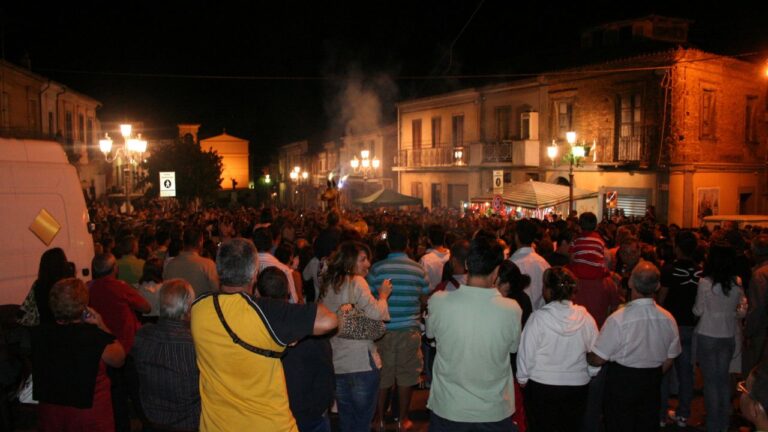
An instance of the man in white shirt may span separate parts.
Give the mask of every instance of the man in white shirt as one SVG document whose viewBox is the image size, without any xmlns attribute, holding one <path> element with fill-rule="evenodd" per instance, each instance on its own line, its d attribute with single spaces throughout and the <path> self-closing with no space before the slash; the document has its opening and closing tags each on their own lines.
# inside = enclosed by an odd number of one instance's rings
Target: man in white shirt
<svg viewBox="0 0 768 432">
<path fill-rule="evenodd" d="M 271 252 L 273 244 L 273 238 L 270 228 L 263 227 L 255 230 L 253 234 L 253 242 L 258 251 L 259 272 L 268 267 L 275 267 L 280 269 L 286 276 L 288 280 L 290 295 L 290 303 L 303 303 L 303 299 L 298 298 L 291 268 L 279 261 Z"/>
<path fill-rule="evenodd" d="M 517 222 L 515 232 L 515 240 L 518 248 L 509 259 L 517 265 L 522 273 L 530 276 L 531 282 L 529 286 L 524 290 L 529 297 L 534 311 L 544 306 L 545 302 L 542 296 L 543 282 L 542 278 L 544 271 L 550 267 L 546 260 L 537 253 L 532 246 L 537 233 L 537 227 L 534 222 L 528 219 L 523 219 Z"/>
<path fill-rule="evenodd" d="M 426 271 L 429 279 L 429 288 L 430 292 L 434 291 L 435 287 L 441 282 L 445 263 L 450 259 L 450 251 L 445 246 L 445 229 L 440 225 L 435 224 L 428 227 L 428 236 L 431 246 L 419 261 Z"/>
<path fill-rule="evenodd" d="M 601 366 L 607 363 L 606 384 L 604 397 L 606 429 L 612 431 L 659 431 L 658 411 L 660 404 L 660 386 L 663 372 L 670 368 L 674 359 L 682 352 L 677 325 L 671 314 L 656 304 L 653 297 L 660 285 L 660 272 L 654 265 L 646 261 L 640 261 L 632 271 L 629 282 L 633 301 L 608 317 L 588 358 L 589 363 L 594 366 Z"/>
</svg>

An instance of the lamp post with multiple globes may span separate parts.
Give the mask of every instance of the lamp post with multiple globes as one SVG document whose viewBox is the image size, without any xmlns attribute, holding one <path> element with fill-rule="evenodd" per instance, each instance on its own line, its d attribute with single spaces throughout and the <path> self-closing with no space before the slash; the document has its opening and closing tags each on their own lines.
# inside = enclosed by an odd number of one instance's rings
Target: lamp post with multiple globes
<svg viewBox="0 0 768 432">
<path fill-rule="evenodd" d="M 355 174 L 362 174 L 363 178 L 363 195 L 367 194 L 366 189 L 367 180 L 370 176 L 375 178 L 377 171 L 381 164 L 379 159 L 375 156 L 371 159 L 370 150 L 361 150 L 360 154 L 361 158 L 359 160 L 356 155 L 350 160 L 350 165 Z"/>
<path fill-rule="evenodd" d="M 302 170 L 300 166 L 295 166 L 289 175 L 290 179 L 295 183 L 292 203 L 295 205 L 296 200 L 295 195 L 299 194 L 299 191 L 302 181 L 305 182 L 308 180 L 309 174 L 306 170 Z M 302 203 L 305 197 L 302 194 Z"/>
<path fill-rule="evenodd" d="M 132 209 L 130 198 L 132 182 L 131 176 L 133 168 L 135 168 L 142 159 L 143 154 L 147 149 L 147 141 L 142 138 L 140 133 L 133 137 L 133 129 L 131 124 L 121 124 L 120 129 L 124 142 L 123 147 L 118 147 L 113 151 L 113 141 L 106 132 L 104 138 L 99 140 L 99 146 L 104 155 L 106 161 L 111 164 L 120 156 L 125 157 L 124 172 L 126 213 L 130 213 Z"/>
<path fill-rule="evenodd" d="M 570 212 L 574 210 L 573 193 L 574 174 L 573 170 L 574 166 L 579 167 L 581 166 L 581 160 L 586 156 L 586 147 L 583 143 L 576 146 L 577 133 L 573 131 L 566 132 L 566 140 L 569 144 L 569 148 L 568 152 L 564 154 L 563 159 L 569 163 L 569 199 L 568 216 L 570 216 Z M 547 154 L 553 163 L 553 167 L 556 166 L 556 161 L 559 151 L 558 145 L 554 139 L 551 144 L 547 149 Z"/>
</svg>

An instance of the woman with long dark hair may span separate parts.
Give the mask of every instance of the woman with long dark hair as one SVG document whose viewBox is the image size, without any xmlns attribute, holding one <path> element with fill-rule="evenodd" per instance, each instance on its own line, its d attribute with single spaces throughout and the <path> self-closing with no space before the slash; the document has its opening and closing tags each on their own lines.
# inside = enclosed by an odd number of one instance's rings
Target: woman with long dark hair
<svg viewBox="0 0 768 432">
<path fill-rule="evenodd" d="M 375 410 L 379 385 L 381 362 L 373 340 L 361 340 L 343 339 L 335 335 L 331 340 L 336 381 L 336 398 L 338 405 L 340 430 L 345 432 L 368 431 Z M 336 252 L 330 257 L 328 266 L 322 277 L 319 301 L 335 313 L 344 308 L 354 307 L 362 311 L 369 318 L 379 320 L 389 320 L 389 315 L 387 301 L 392 289 L 391 281 L 385 280 L 379 290 L 379 300 L 374 298 L 365 278 L 370 267 L 370 253 L 368 247 L 358 242 L 349 241 L 341 244 Z"/>
<path fill-rule="evenodd" d="M 743 318 L 747 310 L 746 301 L 740 280 L 736 273 L 734 249 L 724 243 L 714 243 L 710 248 L 698 286 L 693 313 L 700 318 L 694 330 L 696 356 L 703 376 L 705 405 L 707 414 L 706 429 L 712 432 L 728 431 L 731 407 L 730 396 L 729 365 L 735 350 L 736 318 Z"/>
<path fill-rule="evenodd" d="M 29 326 L 41 324 L 50 324 L 54 322 L 54 318 L 49 305 L 49 294 L 52 286 L 57 282 L 62 279 L 74 276 L 74 265 L 68 261 L 63 249 L 57 247 L 47 250 L 42 254 L 39 265 L 38 276 L 25 300 L 22 305 L 21 309 L 24 315 L 20 321 L 21 324 Z"/>
<path fill-rule="evenodd" d="M 502 295 L 508 298 L 515 300 L 521 308 L 523 312 L 521 322 L 523 328 L 532 312 L 532 304 L 529 296 L 523 291 L 530 285 L 531 281 L 530 275 L 522 274 L 518 266 L 513 261 L 505 260 L 499 267 L 497 286 Z"/>
</svg>

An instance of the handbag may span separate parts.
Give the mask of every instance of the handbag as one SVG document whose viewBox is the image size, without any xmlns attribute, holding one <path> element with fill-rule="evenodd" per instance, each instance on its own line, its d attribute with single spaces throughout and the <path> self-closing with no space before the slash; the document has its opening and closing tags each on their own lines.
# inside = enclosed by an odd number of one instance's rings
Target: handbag
<svg viewBox="0 0 768 432">
<path fill-rule="evenodd" d="M 353 307 L 346 311 L 341 307 L 337 310 L 338 326 L 338 331 L 337 336 L 344 339 L 361 340 L 376 340 L 382 337 L 386 331 L 386 327 L 383 321 L 370 318 L 366 316 L 364 312 L 349 302 L 349 292 L 351 288 L 347 285 L 345 289 L 347 296 L 347 302 L 343 304 L 349 304 Z"/>
<path fill-rule="evenodd" d="M 35 292 L 35 283 L 33 285 L 21 306 L 19 310 L 25 314 L 16 322 L 19 324 L 28 327 L 40 325 L 39 310 L 36 303 Z"/>
</svg>

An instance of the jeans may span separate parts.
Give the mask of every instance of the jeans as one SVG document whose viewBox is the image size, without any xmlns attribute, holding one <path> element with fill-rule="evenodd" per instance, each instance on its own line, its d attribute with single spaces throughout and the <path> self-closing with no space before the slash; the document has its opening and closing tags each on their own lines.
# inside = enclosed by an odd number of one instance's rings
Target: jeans
<svg viewBox="0 0 768 432">
<path fill-rule="evenodd" d="M 529 380 L 524 390 L 524 397 L 526 416 L 531 431 L 543 431 L 560 432 L 573 431 L 575 425 L 581 425 L 583 420 L 586 409 L 589 389 L 589 384 L 578 386 L 566 386 L 542 384 L 535 381 Z"/>
<path fill-rule="evenodd" d="M 330 422 L 327 413 L 318 419 L 299 421 L 297 418 L 297 426 L 300 432 L 331 432 L 331 427 Z"/>
<path fill-rule="evenodd" d="M 675 415 L 679 417 L 690 418 L 691 412 L 691 402 L 693 397 L 694 375 L 694 369 L 692 357 L 692 343 L 694 327 L 688 326 L 678 326 L 682 352 L 674 361 L 674 367 L 666 372 L 662 381 L 661 396 L 660 419 L 666 419 L 667 415 L 670 381 L 674 372 L 678 382 L 678 405 Z"/>
<path fill-rule="evenodd" d="M 371 358 L 372 371 L 341 374 L 336 374 L 336 399 L 338 407 L 339 423 L 341 432 L 368 432 L 376 407 L 380 378 L 380 373 Z"/>
<path fill-rule="evenodd" d="M 431 411 L 429 428 L 429 432 L 518 432 L 518 427 L 512 420 L 512 416 L 497 422 L 475 423 L 453 421 L 440 417 Z"/>
<path fill-rule="evenodd" d="M 697 334 L 697 357 L 703 378 L 704 388 L 704 396 L 706 412 L 706 431 L 711 432 L 720 432 L 728 430 L 731 406 L 730 401 L 730 394 L 729 365 L 735 350 L 735 341 L 733 337 L 725 338 L 716 338 Z"/>
<path fill-rule="evenodd" d="M 615 362 L 610 362 L 602 367 L 606 369 L 604 399 L 606 430 L 610 432 L 654 432 L 660 429 L 659 420 L 657 415 L 660 404 L 660 388 L 662 377 L 662 367 L 648 368 L 635 368 L 627 367 Z"/>
<path fill-rule="evenodd" d="M 585 411 L 581 428 L 581 432 L 601 432 L 604 430 L 603 419 L 603 398 L 607 369 L 604 365 L 598 374 L 592 378 L 588 386 L 588 393 Z"/>
</svg>

